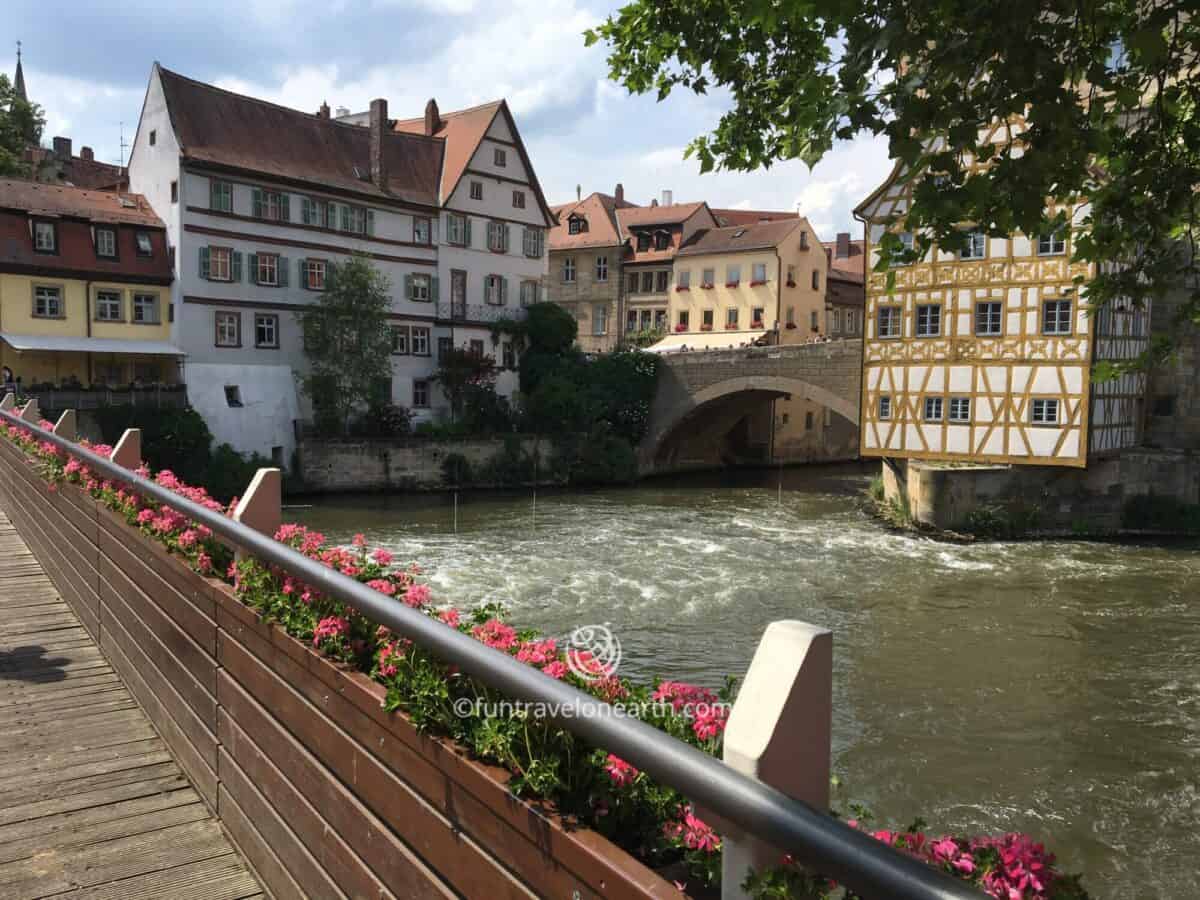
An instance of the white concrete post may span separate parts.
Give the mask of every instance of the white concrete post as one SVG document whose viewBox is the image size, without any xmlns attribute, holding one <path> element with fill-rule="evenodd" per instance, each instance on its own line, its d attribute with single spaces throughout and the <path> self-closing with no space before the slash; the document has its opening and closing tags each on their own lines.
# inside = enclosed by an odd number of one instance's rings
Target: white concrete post
<svg viewBox="0 0 1200 900">
<path fill-rule="evenodd" d="M 75 410 L 66 408 L 60 416 L 58 422 L 54 425 L 53 430 L 55 434 L 73 442 L 77 440 L 77 422 Z"/>
<path fill-rule="evenodd" d="M 281 470 L 277 468 L 259 468 L 247 489 L 240 499 L 233 515 L 234 520 L 270 537 L 274 537 L 282 523 L 281 502 Z"/>
<path fill-rule="evenodd" d="M 11 411 L 16 407 L 15 394 L 11 391 L 6 393 L 2 400 L 0 400 L 0 410 Z"/>
<path fill-rule="evenodd" d="M 35 425 L 40 421 L 41 417 L 39 406 L 36 398 L 30 398 L 19 416 L 25 421 Z"/>
<path fill-rule="evenodd" d="M 772 622 L 763 634 L 727 723 L 723 741 L 725 763 L 741 773 L 766 783 L 822 812 L 829 810 L 830 792 L 832 697 L 832 635 L 829 630 L 802 622 L 792 620 Z M 780 865 L 783 851 L 729 826 L 723 834 L 722 900 L 744 900 L 748 895 L 740 888 L 749 870 Z"/>
<path fill-rule="evenodd" d="M 116 464 L 130 470 L 136 470 L 142 463 L 141 451 L 141 434 L 140 429 L 132 428 L 126 430 L 112 451 L 111 460 Z"/>
</svg>

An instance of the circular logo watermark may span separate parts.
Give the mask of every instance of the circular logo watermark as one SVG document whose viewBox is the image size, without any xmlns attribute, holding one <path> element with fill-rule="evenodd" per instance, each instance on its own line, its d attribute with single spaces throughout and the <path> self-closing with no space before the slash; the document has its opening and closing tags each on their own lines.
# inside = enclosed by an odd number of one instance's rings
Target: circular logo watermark
<svg viewBox="0 0 1200 900">
<path fill-rule="evenodd" d="M 586 681 L 595 681 L 615 674 L 621 660 L 622 651 L 620 641 L 606 625 L 581 626 L 572 631 L 567 641 L 566 662 L 569 669 L 576 675 Z"/>
</svg>

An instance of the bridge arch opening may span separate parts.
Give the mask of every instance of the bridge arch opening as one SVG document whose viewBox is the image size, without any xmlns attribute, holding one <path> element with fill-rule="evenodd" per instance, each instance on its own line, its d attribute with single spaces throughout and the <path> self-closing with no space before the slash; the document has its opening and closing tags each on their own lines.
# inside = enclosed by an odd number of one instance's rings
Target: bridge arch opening
<svg viewBox="0 0 1200 900">
<path fill-rule="evenodd" d="M 726 379 L 702 388 L 654 422 L 642 446 L 642 466 L 644 471 L 660 471 L 717 464 L 770 462 L 778 424 L 772 400 L 799 399 L 829 410 L 840 423 L 843 441 L 856 447 L 859 421 L 857 398 L 847 399 L 819 385 L 797 378 L 769 375 L 750 375 Z M 793 429 L 813 426 L 810 422 L 793 423 Z"/>
</svg>

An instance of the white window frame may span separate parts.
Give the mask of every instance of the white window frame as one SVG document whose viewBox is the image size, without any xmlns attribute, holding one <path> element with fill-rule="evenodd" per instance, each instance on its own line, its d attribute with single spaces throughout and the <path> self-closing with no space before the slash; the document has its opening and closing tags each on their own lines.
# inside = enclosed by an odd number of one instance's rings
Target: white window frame
<svg viewBox="0 0 1200 900">
<path fill-rule="evenodd" d="M 544 251 L 544 233 L 542 229 L 538 228 L 525 227 L 523 234 L 523 248 L 525 256 L 529 258 L 542 258 Z"/>
<path fill-rule="evenodd" d="M 488 248 L 491 252 L 500 253 L 506 253 L 508 250 L 508 225 L 502 222 L 489 221 L 487 230 L 488 244 Z"/>
<path fill-rule="evenodd" d="M 576 269 L 574 257 L 564 257 L 562 267 L 562 282 L 568 284 L 576 282 Z"/>
<path fill-rule="evenodd" d="M 537 302 L 538 281 L 525 279 L 520 282 L 519 291 L 519 302 L 522 307 L 526 307 L 532 305 Z"/>
<path fill-rule="evenodd" d="M 36 251 L 46 253 L 57 253 L 56 227 L 54 223 L 43 221 L 34 221 L 34 246 Z"/>
<path fill-rule="evenodd" d="M 35 285 L 33 291 L 32 315 L 37 318 L 65 318 L 64 307 L 64 296 L 63 287 L 56 285 Z M 41 301 L 43 308 L 41 312 L 37 310 Z"/>
<path fill-rule="evenodd" d="M 579 234 L 582 230 L 582 221 L 577 217 L 573 216 L 568 219 L 568 233 L 571 235 Z"/>
<path fill-rule="evenodd" d="M 513 189 L 513 208 L 524 209 L 525 207 L 525 192 L 522 190 Z"/>
<path fill-rule="evenodd" d="M 226 348 L 235 348 L 241 346 L 241 336 L 240 332 L 241 316 L 239 312 L 224 310 L 215 310 L 214 314 L 215 324 L 215 346 Z"/>
<path fill-rule="evenodd" d="M 677 288 L 686 289 L 690 289 L 690 270 L 679 270 L 676 274 L 676 284 Z"/>
<path fill-rule="evenodd" d="M 1068 336 L 1073 334 L 1073 301 L 1064 297 L 1042 301 L 1042 334 L 1049 336 Z M 1062 308 L 1065 304 L 1065 314 Z"/>
<path fill-rule="evenodd" d="M 409 330 L 408 326 L 396 325 L 390 327 L 392 342 L 391 354 L 395 355 L 407 355 L 409 351 L 408 344 Z"/>
<path fill-rule="evenodd" d="M 605 336 L 608 332 L 608 304 L 602 303 L 593 305 L 592 312 L 592 336 Z"/>
<path fill-rule="evenodd" d="M 876 337 L 882 339 L 897 339 L 902 337 L 902 327 L 903 311 L 901 306 L 890 304 L 882 304 L 877 307 L 876 328 L 877 332 Z M 884 327 L 885 317 L 888 325 L 886 331 Z"/>
<path fill-rule="evenodd" d="M 1058 426 L 1060 422 L 1061 403 L 1058 399 L 1050 398 L 1032 398 L 1030 405 L 1030 424 L 1040 426 Z"/>
<path fill-rule="evenodd" d="M 135 235 L 135 243 L 137 254 L 143 257 L 149 257 L 153 256 L 153 244 L 149 232 L 139 231 Z"/>
<path fill-rule="evenodd" d="M 752 282 L 761 283 L 766 283 L 767 279 L 767 268 L 766 263 L 754 263 L 752 266 Z"/>
<path fill-rule="evenodd" d="M 257 253 L 256 258 L 256 283 L 265 286 L 279 286 L 279 272 L 280 258 L 278 254 L 270 253 Z M 211 255 L 210 257 L 210 269 L 211 267 Z"/>
<path fill-rule="evenodd" d="M 280 345 L 279 324 L 279 315 L 262 313 L 254 313 L 255 348 L 277 349 Z M 261 340 L 260 335 L 267 333 L 274 340 Z"/>
<path fill-rule="evenodd" d="M 118 289 L 101 288 L 96 290 L 95 301 L 95 321 L 100 322 L 123 322 L 123 292 Z M 106 314 L 106 309 L 115 302 L 115 314 L 111 315 Z"/>
<path fill-rule="evenodd" d="M 962 396 L 953 396 L 949 398 L 949 416 L 948 421 L 952 423 L 963 424 L 970 423 L 971 419 L 971 398 Z"/>
<path fill-rule="evenodd" d="M 981 260 L 987 258 L 987 236 L 980 230 L 976 229 L 966 233 L 967 244 L 959 252 L 959 259 L 964 260 Z"/>
<path fill-rule="evenodd" d="M 877 416 L 878 420 L 890 420 L 892 417 L 892 399 L 890 395 L 880 395 L 878 399 Z"/>
<path fill-rule="evenodd" d="M 736 286 L 740 284 L 740 265 L 727 265 L 726 278 L 725 282 L 726 286 Z"/>
<path fill-rule="evenodd" d="M 209 246 L 209 280 L 228 282 L 232 281 L 233 255 L 233 249 L 226 247 L 219 247 Z M 223 261 L 224 275 L 219 274 L 217 264 L 219 259 Z"/>
<path fill-rule="evenodd" d="M 937 396 L 926 396 L 923 401 L 923 421 L 934 423 L 942 422 L 944 413 L 944 398 Z"/>
<path fill-rule="evenodd" d="M 430 217 L 413 216 L 413 242 L 419 244 L 428 245 L 432 243 L 432 225 Z"/>
<path fill-rule="evenodd" d="M 97 227 L 96 232 L 96 256 L 112 259 L 117 258 L 117 234 L 115 228 L 105 227 Z"/>
<path fill-rule="evenodd" d="M 305 260 L 305 285 L 307 289 L 321 291 L 325 289 L 328 272 L 327 261 L 323 259 L 314 259 L 310 258 Z"/>
<path fill-rule="evenodd" d="M 137 324 L 143 324 L 154 325 L 161 324 L 161 318 L 159 312 L 159 297 L 157 293 L 137 292 L 133 294 L 131 305 L 132 311 L 132 321 Z M 151 317 L 146 317 L 144 311 L 148 305 L 153 313 Z"/>
<path fill-rule="evenodd" d="M 504 301 L 503 292 L 503 277 L 497 274 L 484 275 L 485 302 L 489 305 L 497 306 L 502 305 Z"/>
<path fill-rule="evenodd" d="M 1038 235 L 1038 243 L 1037 252 L 1039 256 L 1046 256 L 1061 255 L 1065 254 L 1066 248 L 1066 239 L 1065 234 L 1062 229 L 1046 234 Z"/>
<path fill-rule="evenodd" d="M 916 310 L 915 337 L 941 337 L 942 311 L 942 304 L 918 304 Z"/>
<path fill-rule="evenodd" d="M 607 256 L 597 256 L 595 263 L 596 282 L 607 282 L 608 278 L 608 265 Z"/>
<path fill-rule="evenodd" d="M 410 333 L 410 344 L 411 354 L 415 356 L 430 356 L 430 328 L 423 326 L 412 326 Z"/>
<path fill-rule="evenodd" d="M 470 181 L 470 199 L 476 201 L 483 201 L 483 183 L 480 181 Z"/>
<path fill-rule="evenodd" d="M 974 311 L 974 332 L 975 336 L 990 337 L 1004 336 L 1004 310 L 1002 301 L 990 300 L 986 301 L 976 301 Z M 995 315 L 996 327 L 992 328 L 992 311 L 988 312 L 987 329 L 980 329 L 980 317 L 982 307 L 998 307 L 998 311 Z"/>
</svg>

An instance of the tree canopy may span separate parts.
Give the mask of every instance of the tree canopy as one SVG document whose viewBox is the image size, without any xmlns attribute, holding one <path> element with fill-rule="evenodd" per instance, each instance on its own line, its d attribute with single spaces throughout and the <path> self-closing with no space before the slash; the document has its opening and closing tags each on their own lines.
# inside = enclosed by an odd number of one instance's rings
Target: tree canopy
<svg viewBox="0 0 1200 900">
<path fill-rule="evenodd" d="M 318 426 L 325 430 L 346 430 L 353 412 L 362 408 L 380 408 L 390 403 L 391 365 L 391 333 L 388 316 L 391 304 L 389 279 L 365 257 L 356 254 L 350 261 L 329 269 L 324 290 L 317 301 L 303 308 L 299 316 L 310 370 L 302 379 L 302 388 L 312 401 Z"/>
<path fill-rule="evenodd" d="M 1063 224 L 1063 215 L 1046 212 L 1090 200 L 1090 212 L 1075 226 L 1074 259 L 1094 263 L 1117 262 L 1088 286 L 1089 302 L 1099 305 L 1124 296 L 1140 303 L 1190 280 L 1192 291 L 1183 315 L 1200 322 L 1200 289 L 1196 289 L 1197 187 L 1200 183 L 1200 29 L 1194 0 L 981 0 L 967 5 L 931 0 L 633 0 L 584 38 L 609 44 L 610 77 L 637 93 L 656 91 L 660 101 L 677 88 L 703 93 L 718 87 L 731 93 L 732 105 L 709 134 L 699 135 L 685 151 L 705 170 L 750 170 L 793 158 L 814 165 L 839 141 L 866 134 L 887 136 L 891 155 L 916 187 L 904 227 L 918 236 L 910 251 L 892 233 L 881 242 L 879 268 L 916 259 L 934 243 L 952 250 L 962 246 L 965 223 L 994 235 L 1043 234 Z M 1023 115 L 1026 127 L 994 144 L 983 144 L 980 134 L 990 123 L 1010 121 Z M 972 172 L 971 159 L 991 164 Z"/>
<path fill-rule="evenodd" d="M 0 74 L 0 177 L 26 177 L 30 175 L 29 166 L 24 159 L 25 148 L 29 145 L 37 145 L 40 141 L 45 122 L 43 113 L 39 105 L 30 103 L 20 98 L 7 75 Z"/>
</svg>

